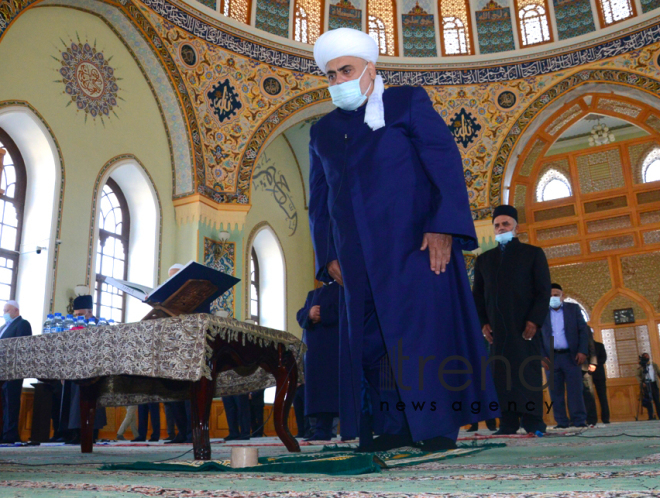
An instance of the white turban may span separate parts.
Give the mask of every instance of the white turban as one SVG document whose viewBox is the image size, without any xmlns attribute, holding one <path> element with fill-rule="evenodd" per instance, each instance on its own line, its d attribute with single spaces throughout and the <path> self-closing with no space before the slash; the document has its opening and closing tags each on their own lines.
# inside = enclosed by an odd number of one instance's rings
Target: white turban
<svg viewBox="0 0 660 498">
<path fill-rule="evenodd" d="M 19 309 L 19 305 L 17 301 L 13 300 L 10 300 L 5 303 L 16 308 L 17 309 Z"/>
<path fill-rule="evenodd" d="M 364 32 L 348 28 L 339 28 L 326 32 L 318 38 L 314 46 L 314 57 L 317 65 L 325 74 L 328 62 L 340 57 L 350 56 L 360 58 L 375 65 L 379 54 L 379 47 L 373 38 Z M 365 115 L 365 123 L 373 130 L 377 130 L 385 125 L 382 97 L 384 86 L 381 75 L 376 75 L 373 91 L 368 100 Z"/>
<path fill-rule="evenodd" d="M 168 271 L 176 270 L 178 271 L 182 269 L 183 269 L 184 266 L 182 264 L 178 264 L 178 263 L 171 266 Z"/>
</svg>

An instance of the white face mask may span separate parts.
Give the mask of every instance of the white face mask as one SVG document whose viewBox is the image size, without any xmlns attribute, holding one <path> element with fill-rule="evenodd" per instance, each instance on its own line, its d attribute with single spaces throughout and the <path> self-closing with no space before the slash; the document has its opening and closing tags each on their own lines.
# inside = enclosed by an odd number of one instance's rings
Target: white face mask
<svg viewBox="0 0 660 498">
<path fill-rule="evenodd" d="M 354 80 L 348 81 L 338 85 L 330 86 L 328 89 L 334 105 L 344 110 L 352 111 L 358 108 L 367 100 L 367 96 L 361 92 L 360 83 L 361 79 L 368 67 L 368 64 L 364 69 L 360 77 Z M 368 92 L 371 87 L 371 82 L 367 91 Z"/>
<path fill-rule="evenodd" d="M 494 235 L 497 242 L 503 245 L 505 245 L 509 242 L 514 238 L 514 234 L 512 230 L 511 231 L 502 233 Z"/>
</svg>

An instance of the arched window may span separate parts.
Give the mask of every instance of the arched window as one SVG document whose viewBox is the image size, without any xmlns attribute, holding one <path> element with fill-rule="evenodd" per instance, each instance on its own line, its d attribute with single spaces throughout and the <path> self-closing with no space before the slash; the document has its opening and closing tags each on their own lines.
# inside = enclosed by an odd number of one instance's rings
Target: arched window
<svg viewBox="0 0 660 498">
<path fill-rule="evenodd" d="M 566 302 L 577 304 L 580 308 L 582 314 L 585 321 L 586 322 L 588 323 L 590 318 L 589 315 L 588 311 L 586 309 L 581 303 L 574 299 L 569 297 L 567 297 L 563 300 Z"/>
<path fill-rule="evenodd" d="M 396 12 L 395 5 L 392 0 L 368 0 L 368 4 L 367 8 L 368 14 L 368 34 L 375 40 L 378 45 L 380 54 L 384 55 L 393 56 L 397 56 L 397 43 L 395 26 Z"/>
<path fill-rule="evenodd" d="M 547 13 L 548 10 L 545 1 L 533 0 L 520 0 L 516 2 L 517 4 L 517 11 L 520 35 L 521 46 L 525 47 L 552 41 Z"/>
<path fill-rule="evenodd" d="M 599 15 L 602 26 L 607 26 L 624 20 L 634 16 L 635 12 L 632 0 L 599 0 Z"/>
<path fill-rule="evenodd" d="M 95 309 L 95 317 L 100 318 L 112 319 L 119 323 L 125 321 L 125 294 L 116 288 L 105 283 L 105 277 L 110 277 L 127 280 L 130 221 L 128 206 L 124 195 L 115 181 L 108 177 L 107 183 L 103 188 L 100 203 L 100 215 L 96 262 Z"/>
<path fill-rule="evenodd" d="M 24 163 L 19 150 L 7 133 L 0 129 L 0 162 L 3 166 L 2 173 L 0 177 L 0 225 L 0 306 L 4 306 L 7 301 L 16 297 L 16 291 L 21 241 L 21 237 L 26 185 L 26 172 Z"/>
<path fill-rule="evenodd" d="M 572 191 L 570 182 L 565 174 L 555 169 L 548 169 L 542 176 L 537 185 L 536 192 L 536 198 L 537 202 L 543 202 L 572 196 Z"/>
<path fill-rule="evenodd" d="M 469 5 L 466 0 L 441 0 L 439 3 L 439 10 L 441 22 L 442 55 L 469 55 L 474 53 L 472 48 L 470 14 Z"/>
<path fill-rule="evenodd" d="M 224 16 L 228 17 L 249 25 L 251 9 L 251 0 L 220 0 L 219 5 L 219 12 Z"/>
<path fill-rule="evenodd" d="M 259 324 L 260 298 L 259 294 L 260 290 L 259 281 L 259 262 L 254 247 L 251 249 L 250 268 L 250 318 L 258 324 Z"/>
<path fill-rule="evenodd" d="M 642 167 L 642 179 L 644 183 L 654 182 L 660 180 L 660 148 L 655 148 L 645 157 L 644 163 Z"/>
</svg>

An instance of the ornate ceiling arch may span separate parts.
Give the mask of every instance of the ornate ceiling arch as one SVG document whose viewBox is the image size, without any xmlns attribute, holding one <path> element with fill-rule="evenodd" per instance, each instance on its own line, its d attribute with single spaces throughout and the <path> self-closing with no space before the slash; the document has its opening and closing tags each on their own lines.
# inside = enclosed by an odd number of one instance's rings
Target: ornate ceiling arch
<svg viewBox="0 0 660 498">
<path fill-rule="evenodd" d="M 545 122 L 548 117 L 544 111 L 559 99 L 577 88 L 590 83 L 604 83 L 634 88 L 641 91 L 655 99 L 660 92 L 660 81 L 641 74 L 626 71 L 607 69 L 586 69 L 568 76 L 539 95 L 521 114 L 502 141 L 494 160 L 490 175 L 489 190 L 489 201 L 491 209 L 502 203 L 502 186 L 505 172 L 513 158 L 514 151 L 520 144 L 527 129 L 534 123 L 541 121 Z"/>
</svg>

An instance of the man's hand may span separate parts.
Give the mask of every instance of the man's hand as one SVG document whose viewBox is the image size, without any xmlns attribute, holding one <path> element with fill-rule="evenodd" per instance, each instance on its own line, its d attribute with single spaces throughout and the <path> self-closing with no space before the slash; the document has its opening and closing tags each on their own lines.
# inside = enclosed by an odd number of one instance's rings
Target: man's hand
<svg viewBox="0 0 660 498">
<path fill-rule="evenodd" d="M 446 270 L 446 267 L 450 260 L 452 244 L 452 236 L 447 234 L 429 233 L 425 233 L 424 236 L 422 245 L 420 249 L 423 251 L 428 248 L 429 249 L 430 265 L 431 271 L 435 272 L 438 275 Z"/>
<path fill-rule="evenodd" d="M 542 363 L 543 367 L 547 370 L 550 370 L 551 363 L 549 358 L 547 357 L 546 357 L 542 359 Z"/>
<path fill-rule="evenodd" d="M 588 369 L 589 373 L 592 373 L 596 371 L 598 365 L 590 364 Z"/>
<path fill-rule="evenodd" d="M 532 322 L 528 321 L 527 320 L 525 329 L 523 333 L 523 338 L 526 340 L 530 340 L 533 338 L 537 331 L 537 325 Z"/>
<path fill-rule="evenodd" d="M 309 314 L 309 319 L 313 322 L 311 323 L 316 323 L 320 322 L 321 318 L 320 311 L 320 307 L 319 305 L 315 305 L 310 309 Z"/>
<path fill-rule="evenodd" d="M 489 324 L 485 324 L 482 328 L 482 332 L 484 337 L 489 343 L 489 344 L 493 344 L 492 330 Z"/>
<path fill-rule="evenodd" d="M 587 355 L 586 355 L 582 353 L 577 353 L 575 360 L 577 365 L 582 365 L 587 359 Z"/>
<path fill-rule="evenodd" d="M 334 260 L 327 265 L 328 272 L 333 279 L 342 286 L 344 285 L 340 266 L 338 260 Z"/>
</svg>

